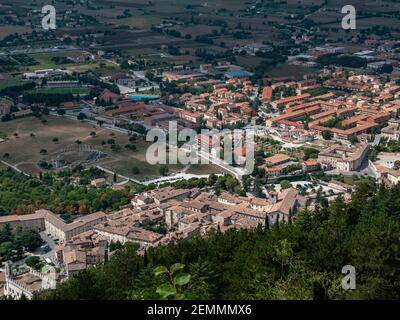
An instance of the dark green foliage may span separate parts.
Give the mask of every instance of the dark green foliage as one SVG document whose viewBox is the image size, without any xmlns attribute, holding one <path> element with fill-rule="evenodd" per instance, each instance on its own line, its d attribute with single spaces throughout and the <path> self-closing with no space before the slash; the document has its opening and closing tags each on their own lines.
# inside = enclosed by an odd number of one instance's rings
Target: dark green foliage
<svg viewBox="0 0 400 320">
<path fill-rule="evenodd" d="M 17 228 L 13 233 L 9 224 L 7 224 L 0 228 L 0 261 L 17 260 L 21 258 L 24 250 L 26 251 L 33 252 L 37 248 L 41 246 L 43 242 L 40 236 L 36 231 L 30 230 L 22 230 L 21 228 Z"/>
<path fill-rule="evenodd" d="M 50 174 L 44 174 L 42 180 L 27 177 L 10 170 L 0 171 L 0 207 L 11 213 L 17 213 L 19 214 L 32 213 L 33 209 L 46 208 L 56 213 L 82 214 L 104 210 L 116 210 L 121 206 L 129 203 L 129 196 L 127 191 L 119 191 L 108 189 L 89 187 L 76 187 L 69 184 L 69 179 L 54 179 Z M 98 177 L 102 175 L 95 169 L 91 169 L 83 172 L 83 180 L 88 180 L 93 177 Z"/>
<path fill-rule="evenodd" d="M 304 153 L 303 161 L 304 160 L 315 159 L 318 157 L 319 151 L 317 149 L 305 147 L 303 151 Z"/>
<path fill-rule="evenodd" d="M 367 64 L 367 60 L 356 56 L 339 55 L 333 54 L 335 55 L 325 55 L 318 58 L 317 61 L 320 64 L 324 66 L 329 65 L 337 65 L 345 67 L 354 68 L 361 68 L 366 67 Z"/>
<path fill-rule="evenodd" d="M 43 103 L 47 106 L 57 106 L 61 104 L 63 102 L 73 101 L 74 97 L 72 93 L 28 93 L 23 96 L 23 101 L 26 103 L 30 104 L 39 103 Z"/>
<path fill-rule="evenodd" d="M 38 271 L 40 271 L 40 270 L 42 266 L 42 262 L 41 264 L 40 257 L 38 256 L 29 256 L 25 261 L 26 265 Z"/>
<path fill-rule="evenodd" d="M 4 95 L 13 97 L 17 97 L 21 92 L 35 88 L 36 85 L 35 82 L 27 82 L 22 84 L 13 86 L 9 86 L 0 90 L 0 95 L 2 96 Z"/>
<path fill-rule="evenodd" d="M 332 137 L 332 136 L 331 132 L 327 131 L 325 131 L 322 133 L 322 137 L 326 140 L 330 140 Z"/>
</svg>

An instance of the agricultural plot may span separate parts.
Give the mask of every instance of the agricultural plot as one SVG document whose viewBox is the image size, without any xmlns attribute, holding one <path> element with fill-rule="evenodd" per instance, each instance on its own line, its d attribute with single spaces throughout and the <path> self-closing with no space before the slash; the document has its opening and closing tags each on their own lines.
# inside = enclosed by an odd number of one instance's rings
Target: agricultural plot
<svg viewBox="0 0 400 320">
<path fill-rule="evenodd" d="M 0 40 L 12 34 L 17 33 L 28 33 L 32 31 L 32 30 L 30 27 L 22 26 L 1 25 L 0 28 Z"/>
</svg>

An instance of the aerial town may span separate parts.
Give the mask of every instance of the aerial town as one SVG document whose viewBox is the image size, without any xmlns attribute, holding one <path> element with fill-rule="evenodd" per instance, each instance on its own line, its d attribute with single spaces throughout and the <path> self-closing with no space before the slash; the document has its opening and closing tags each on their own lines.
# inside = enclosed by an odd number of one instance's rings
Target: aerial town
<svg viewBox="0 0 400 320">
<path fill-rule="evenodd" d="M 147 261 L 148 251 L 171 244 L 243 230 L 276 230 L 284 225 L 300 225 L 305 213 L 317 216 L 321 209 L 341 201 L 350 206 L 362 183 L 394 188 L 400 182 L 400 30 L 398 26 L 400 7 L 397 13 L 363 6 L 361 26 L 355 30 L 342 30 L 340 8 L 328 1 L 317 1 L 321 5 L 296 7 L 296 1 L 288 1 L 291 9 L 282 14 L 282 4 L 275 1 L 236 1 L 231 10 L 217 4 L 187 4 L 170 12 L 163 1 L 134 1 L 137 6 L 121 1 L 53 1 L 57 10 L 57 29 L 42 31 L 40 21 L 44 16 L 37 4 L 4 0 L 0 7 L 0 299 L 34 299 L 44 292 L 53 291 L 84 271 L 108 264 L 126 245 L 133 244 L 136 254 Z M 149 134 L 157 130 L 170 138 L 172 123 L 180 136 L 194 131 L 193 144 L 166 145 L 167 155 L 194 152 L 199 161 L 190 163 L 148 163 L 149 151 L 156 140 Z M 245 140 L 251 133 L 254 141 L 232 147 L 233 161 L 227 161 L 227 136 L 232 137 L 234 132 Z M 388 21 L 382 27 L 375 21 L 382 17 Z M 246 172 L 250 154 L 253 171 Z M 368 16 L 367 10 L 377 10 L 375 15 Z M 274 4 L 272 11 L 267 11 L 269 2 Z"/>
</svg>

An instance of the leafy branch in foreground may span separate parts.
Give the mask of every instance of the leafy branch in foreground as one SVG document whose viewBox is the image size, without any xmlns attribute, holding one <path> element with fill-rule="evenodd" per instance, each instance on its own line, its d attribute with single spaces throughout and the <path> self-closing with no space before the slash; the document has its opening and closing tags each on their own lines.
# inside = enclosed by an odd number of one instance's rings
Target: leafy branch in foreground
<svg viewBox="0 0 400 320">
<path fill-rule="evenodd" d="M 159 266 L 154 269 L 155 276 L 164 276 L 166 281 L 166 282 L 157 287 L 156 291 L 162 299 L 166 299 L 171 298 L 181 300 L 185 298 L 183 291 L 183 286 L 187 285 L 190 282 L 191 276 L 190 274 L 183 272 L 185 265 L 180 263 L 175 263 L 169 269 L 164 266 Z"/>
</svg>

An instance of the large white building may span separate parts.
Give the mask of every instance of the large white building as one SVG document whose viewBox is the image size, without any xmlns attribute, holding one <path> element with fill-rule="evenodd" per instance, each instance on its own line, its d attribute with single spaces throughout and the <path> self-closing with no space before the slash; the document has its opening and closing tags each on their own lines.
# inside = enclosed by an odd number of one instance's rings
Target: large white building
<svg viewBox="0 0 400 320">
<path fill-rule="evenodd" d="M 355 171 L 359 170 L 362 163 L 366 158 L 367 155 L 370 148 L 369 144 L 363 144 L 358 146 L 352 147 L 348 147 L 343 145 L 335 144 L 320 152 L 318 156 L 318 162 L 326 166 L 331 167 L 344 172 Z"/>
<path fill-rule="evenodd" d="M 34 214 L 18 216 L 20 215 L 15 215 L 0 217 L 0 227 L 9 224 L 14 230 L 17 226 L 26 229 L 32 229 L 39 232 L 44 231 L 54 237 L 62 241 L 66 241 L 77 235 L 92 229 L 96 225 L 106 220 L 106 216 L 104 212 L 98 212 L 80 217 L 73 222 L 68 224 L 49 210 L 40 209 L 36 211 Z"/>
</svg>

